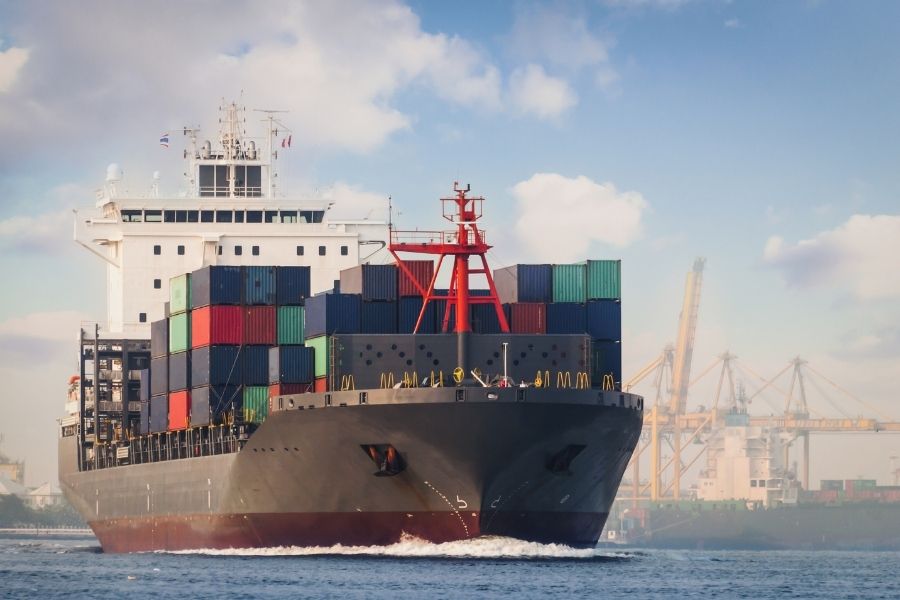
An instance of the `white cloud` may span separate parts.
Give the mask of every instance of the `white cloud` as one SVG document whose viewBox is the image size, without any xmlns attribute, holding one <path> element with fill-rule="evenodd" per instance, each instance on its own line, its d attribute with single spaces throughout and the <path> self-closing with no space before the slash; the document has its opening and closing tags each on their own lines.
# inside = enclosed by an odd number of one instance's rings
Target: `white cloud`
<svg viewBox="0 0 900 600">
<path fill-rule="evenodd" d="M 512 193 L 518 204 L 518 214 L 515 230 L 523 247 L 533 256 L 545 262 L 583 260 L 592 242 L 599 242 L 618 247 L 625 247 L 640 236 L 641 221 L 648 204 L 639 192 L 619 192 L 612 183 L 599 184 L 584 176 L 569 178 L 555 173 L 539 173 L 513 186 Z"/>
<path fill-rule="evenodd" d="M 741 26 L 740 20 L 736 18 L 731 18 L 733 19 L 729 19 L 724 22 L 724 27 L 727 28 L 740 28 Z"/>
<path fill-rule="evenodd" d="M 576 94 L 565 80 L 552 77 L 546 74 L 541 66 L 531 64 L 523 68 L 515 70 L 510 76 L 509 85 L 509 99 L 515 110 L 521 114 L 531 114 L 543 119 L 554 118 L 559 116 L 578 103 L 578 98 Z"/>
<path fill-rule="evenodd" d="M 30 47 L 28 86 L 16 85 L 15 93 L 0 97 L 0 135 L 20 152 L 24 144 L 62 143 L 115 130 L 119 140 L 145 138 L 148 123 L 154 130 L 195 122 L 215 122 L 214 109 L 220 98 L 237 98 L 243 89 L 249 107 L 288 109 L 295 142 L 362 152 L 371 151 L 393 134 L 411 127 L 412 118 L 394 105 L 398 94 L 417 86 L 450 103 L 485 110 L 501 110 L 501 73 L 473 44 L 459 37 L 424 31 L 412 9 L 395 1 L 373 3 L 357 0 L 337 2 L 234 2 L 216 11 L 215 26 L 210 28 L 209 7 L 204 4 L 183 6 L 162 2 L 112 4 L 101 2 L 61 3 L 51 11 L 27 4 L 16 28 Z M 164 44 L 159 41 L 160 30 L 166 31 Z"/>
<path fill-rule="evenodd" d="M 0 51 L 0 93 L 7 93 L 11 90 L 17 79 L 22 69 L 27 62 L 29 57 L 29 51 L 25 48 L 11 47 L 4 51 Z"/>
<path fill-rule="evenodd" d="M 388 221 L 388 195 L 364 191 L 358 187 L 339 182 L 322 190 L 319 196 L 326 205 L 333 203 L 328 212 L 328 220 L 352 219 L 356 220 L 363 219 Z"/>
<path fill-rule="evenodd" d="M 641 9 L 645 8 L 658 9 L 673 11 L 685 5 L 695 1 L 696 0 L 603 0 L 607 6 L 614 7 L 632 9 Z"/>
<path fill-rule="evenodd" d="M 787 284 L 795 286 L 807 286 L 826 285 L 846 289 L 862 300 L 900 298 L 900 215 L 855 215 L 842 225 L 834 229 L 820 233 L 813 238 L 792 244 L 785 242 L 781 237 L 773 236 L 765 244 L 763 258 L 766 263 L 781 270 Z"/>
<path fill-rule="evenodd" d="M 77 333 L 80 326 L 91 319 L 85 314 L 77 311 L 65 310 L 59 311 L 37 312 L 18 317 L 12 317 L 0 323 L 0 339 L 9 338 L 31 338 L 48 341 L 67 341 L 71 342 L 77 340 Z"/>
<path fill-rule="evenodd" d="M 69 209 L 32 216 L 15 216 L 0 221 L 0 248 L 6 253 L 54 254 L 70 247 L 72 238 L 73 214 Z"/>
</svg>

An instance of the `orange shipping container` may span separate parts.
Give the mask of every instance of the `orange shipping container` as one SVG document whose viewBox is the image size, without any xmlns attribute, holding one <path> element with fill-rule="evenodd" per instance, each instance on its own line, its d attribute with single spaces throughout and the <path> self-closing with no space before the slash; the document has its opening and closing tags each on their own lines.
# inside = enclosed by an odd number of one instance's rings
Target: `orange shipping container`
<svg viewBox="0 0 900 600">
<path fill-rule="evenodd" d="M 190 391 L 184 389 L 183 391 L 173 392 L 169 393 L 168 422 L 168 430 L 178 430 L 187 428 L 191 405 L 191 400 Z"/>
<path fill-rule="evenodd" d="M 430 260 L 408 260 L 403 263 L 410 271 L 414 278 L 424 290 L 428 289 L 434 274 L 434 262 Z M 423 294 L 402 268 L 398 267 L 398 274 L 399 294 L 401 297 L 412 296 L 420 296 Z"/>
<path fill-rule="evenodd" d="M 276 341 L 276 306 L 250 306 L 243 309 L 243 336 L 242 343 L 252 345 L 275 345 Z"/>
<path fill-rule="evenodd" d="M 328 391 L 327 381 L 327 377 L 322 377 L 316 379 L 314 383 L 314 390 L 316 393 L 320 393 Z"/>
<path fill-rule="evenodd" d="M 208 306 L 196 309 L 191 312 L 191 335 L 192 349 L 210 345 L 234 345 L 242 343 L 243 329 L 243 315 L 242 308 L 238 306 Z"/>
</svg>

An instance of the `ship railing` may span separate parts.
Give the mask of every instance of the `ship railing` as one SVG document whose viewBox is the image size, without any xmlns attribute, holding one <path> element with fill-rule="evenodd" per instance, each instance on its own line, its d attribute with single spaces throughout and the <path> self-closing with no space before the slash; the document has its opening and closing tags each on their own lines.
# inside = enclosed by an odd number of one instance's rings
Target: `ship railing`
<svg viewBox="0 0 900 600">
<path fill-rule="evenodd" d="M 428 231 L 422 230 L 407 230 L 405 231 L 391 230 L 391 243 L 400 245 L 423 246 L 440 244 L 447 245 L 455 245 L 459 243 L 459 233 L 457 230 L 443 231 L 432 230 Z M 468 229 L 465 231 L 466 239 L 462 241 L 463 245 L 474 245 L 480 242 L 486 244 L 486 236 L 484 231 L 479 230 L 477 240 L 474 232 Z"/>
</svg>

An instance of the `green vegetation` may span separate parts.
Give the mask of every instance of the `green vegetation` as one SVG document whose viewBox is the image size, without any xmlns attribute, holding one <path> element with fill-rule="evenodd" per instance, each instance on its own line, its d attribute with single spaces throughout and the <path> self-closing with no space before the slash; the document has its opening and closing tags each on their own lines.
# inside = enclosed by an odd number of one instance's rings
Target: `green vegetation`
<svg viewBox="0 0 900 600">
<path fill-rule="evenodd" d="M 27 506 L 20 498 L 10 495 L 0 496 L 0 528 L 29 527 L 72 527 L 83 528 L 88 526 L 70 505 L 64 501 L 57 506 L 40 509 L 34 509 Z"/>
</svg>

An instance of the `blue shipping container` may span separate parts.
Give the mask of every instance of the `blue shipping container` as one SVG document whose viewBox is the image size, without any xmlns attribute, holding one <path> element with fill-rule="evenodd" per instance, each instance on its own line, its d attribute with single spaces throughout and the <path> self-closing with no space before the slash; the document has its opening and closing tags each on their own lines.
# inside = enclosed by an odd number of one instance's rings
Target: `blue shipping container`
<svg viewBox="0 0 900 600">
<path fill-rule="evenodd" d="M 193 427 L 208 425 L 210 424 L 209 387 L 206 386 L 202 387 L 196 387 L 192 389 L 191 396 L 191 403 L 189 425 Z"/>
<path fill-rule="evenodd" d="M 621 302 L 614 300 L 597 300 L 586 303 L 587 323 L 587 332 L 593 339 L 610 340 L 621 340 Z"/>
<path fill-rule="evenodd" d="M 308 339 L 323 335 L 332 335 L 336 333 L 359 333 L 360 323 L 361 297 L 357 294 L 332 293 L 315 296 L 307 300 L 305 306 L 305 337 Z"/>
<path fill-rule="evenodd" d="M 191 387 L 191 372 L 190 351 L 185 351 L 169 354 L 168 374 L 168 384 L 170 392 L 185 390 Z"/>
<path fill-rule="evenodd" d="M 276 268 L 276 299 L 278 305 L 302 305 L 311 294 L 310 266 L 281 266 Z"/>
<path fill-rule="evenodd" d="M 492 304 L 475 304 L 470 306 L 470 322 L 472 331 L 476 333 L 487 334 L 501 333 L 500 322 L 496 311 L 496 307 Z"/>
<path fill-rule="evenodd" d="M 396 301 L 398 294 L 398 271 L 396 265 L 380 265 L 364 264 L 352 268 L 341 270 L 339 288 L 344 293 L 361 294 L 363 301 Z"/>
<path fill-rule="evenodd" d="M 414 328 L 423 305 L 423 298 L 417 296 L 401 297 L 398 302 L 398 333 L 405 334 L 413 333 Z M 431 334 L 436 333 L 438 323 L 436 302 L 431 302 L 427 307 L 421 324 L 418 333 L 427 334 Z"/>
<path fill-rule="evenodd" d="M 191 382 L 194 387 L 209 385 L 222 385 L 231 384 L 238 385 L 242 383 L 242 376 L 241 347 L 235 346 L 216 345 L 192 349 L 191 366 Z"/>
<path fill-rule="evenodd" d="M 272 266 L 248 266 L 244 268 L 244 290 L 243 303 L 249 305 L 274 305 L 276 300 L 276 269 Z"/>
<path fill-rule="evenodd" d="M 367 334 L 386 334 L 397 333 L 397 302 L 363 302 L 361 306 L 360 325 L 360 332 Z"/>
<path fill-rule="evenodd" d="M 587 317 L 585 305 L 578 303 L 551 303 L 547 305 L 547 334 L 583 334 L 587 332 Z"/>
<path fill-rule="evenodd" d="M 255 386 L 269 385 L 269 352 L 270 346 L 251 345 L 242 347 L 243 362 L 244 366 L 243 373 L 243 381 L 244 385 Z"/>
<path fill-rule="evenodd" d="M 168 395 L 159 395 L 151 397 L 149 409 L 149 432 L 154 433 L 165 432 L 168 427 Z"/>
<path fill-rule="evenodd" d="M 278 346 L 269 348 L 269 364 L 268 383 L 275 383 L 298 384 L 311 383 L 315 380 L 315 354 L 313 348 L 304 346 Z"/>
<path fill-rule="evenodd" d="M 190 278 L 191 292 L 191 307 L 196 308 L 209 305 L 235 305 L 241 303 L 242 278 L 241 267 L 237 266 L 207 266 L 192 273 Z"/>
<path fill-rule="evenodd" d="M 167 394 L 169 390 L 168 385 L 168 355 L 151 359 L 150 367 L 150 395 L 153 396 Z"/>
<path fill-rule="evenodd" d="M 149 399 L 145 401 L 142 400 L 140 406 L 140 417 L 139 432 L 142 436 L 150 433 L 150 402 Z"/>
<path fill-rule="evenodd" d="M 148 402 L 151 396 L 150 389 L 150 369 L 144 369 L 140 371 L 139 394 L 139 400 L 143 402 Z"/>
<path fill-rule="evenodd" d="M 493 271 L 494 282 L 501 300 L 505 303 L 532 302 L 547 303 L 552 302 L 552 293 L 553 269 L 551 264 L 538 264 L 532 265 L 520 264 Z"/>
</svg>

